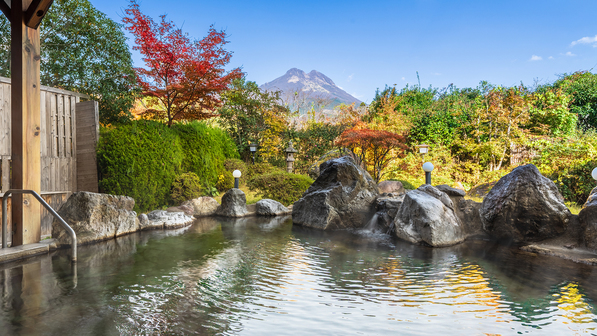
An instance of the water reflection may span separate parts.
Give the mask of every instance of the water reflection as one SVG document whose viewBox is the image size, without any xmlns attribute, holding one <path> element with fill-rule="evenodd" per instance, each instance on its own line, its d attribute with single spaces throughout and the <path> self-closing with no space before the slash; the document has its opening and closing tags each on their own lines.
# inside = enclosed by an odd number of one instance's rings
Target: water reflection
<svg viewBox="0 0 597 336">
<path fill-rule="evenodd" d="M 369 334 L 428 334 L 439 332 L 446 334 L 515 333 L 539 332 L 553 334 L 578 333 L 595 333 L 595 309 L 592 303 L 596 296 L 594 267 L 524 252 L 482 241 L 475 241 L 449 248 L 428 248 L 397 241 L 386 235 L 358 231 L 322 232 L 293 226 L 289 217 L 249 218 L 238 219 L 200 218 L 193 226 L 173 231 L 154 231 L 138 233 L 79 249 L 78 284 L 75 289 L 67 254 L 61 251 L 19 263 L 0 265 L 0 284 L 1 296 L 0 329 L 3 335 L 40 334 L 54 335 L 73 334 L 123 335 L 144 334 Z"/>
</svg>

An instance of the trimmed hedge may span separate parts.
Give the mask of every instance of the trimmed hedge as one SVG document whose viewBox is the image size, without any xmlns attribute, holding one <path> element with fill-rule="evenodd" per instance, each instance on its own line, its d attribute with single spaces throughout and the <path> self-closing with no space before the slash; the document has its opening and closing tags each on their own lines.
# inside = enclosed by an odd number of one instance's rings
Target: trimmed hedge
<svg viewBox="0 0 597 336">
<path fill-rule="evenodd" d="M 206 190 L 216 185 L 219 176 L 225 171 L 223 163 L 228 158 L 235 158 L 239 156 L 232 140 L 221 130 L 196 121 L 176 124 L 171 128 L 157 121 L 139 120 L 124 124 L 102 128 L 97 153 L 100 176 L 100 190 L 105 193 L 132 196 L 135 200 L 135 211 L 142 212 L 155 209 L 173 202 L 170 196 L 173 181 L 179 174 L 191 172 L 197 175 Z"/>
<path fill-rule="evenodd" d="M 177 134 L 183 150 L 184 154 L 181 168 L 183 172 L 192 172 L 196 174 L 206 187 L 212 187 L 216 185 L 219 176 L 224 170 L 224 161 L 229 158 L 238 158 L 239 154 L 234 143 L 230 138 L 223 130 L 211 127 L 202 122 L 194 121 L 193 122 L 179 123 L 173 125 L 172 128 Z"/>
<path fill-rule="evenodd" d="M 189 172 L 178 175 L 175 179 L 172 184 L 171 191 L 171 199 L 175 205 L 181 205 L 184 201 L 197 198 L 202 196 L 201 180 L 199 178 L 194 172 Z"/>
<path fill-rule="evenodd" d="M 263 198 L 267 198 L 275 200 L 285 205 L 289 205 L 298 200 L 314 181 L 308 176 L 283 172 L 274 172 L 267 174 L 253 177 L 248 183 L 249 189 L 253 191 L 257 190 L 259 194 L 261 194 Z"/>
<path fill-rule="evenodd" d="M 135 199 L 135 210 L 141 212 L 159 207 L 169 203 L 171 186 L 180 169 L 184 154 L 176 133 L 162 123 L 149 121 L 136 121 L 130 123 L 101 129 L 97 152 L 97 156 L 100 175 L 99 187 L 101 191 L 109 194 L 130 196 Z"/>
</svg>

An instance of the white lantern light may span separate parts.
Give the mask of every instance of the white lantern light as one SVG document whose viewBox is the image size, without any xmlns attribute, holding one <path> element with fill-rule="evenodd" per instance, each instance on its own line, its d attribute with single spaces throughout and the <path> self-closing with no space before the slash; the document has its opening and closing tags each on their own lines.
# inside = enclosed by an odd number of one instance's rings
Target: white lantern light
<svg viewBox="0 0 597 336">
<path fill-rule="evenodd" d="M 429 172 L 429 173 L 433 171 L 434 167 L 432 163 L 430 162 L 425 162 L 422 167 L 425 172 Z"/>
<path fill-rule="evenodd" d="M 597 168 L 594 168 L 592 172 L 592 175 L 593 179 L 597 180 Z"/>
<path fill-rule="evenodd" d="M 423 155 L 427 153 L 428 151 L 429 146 L 425 144 L 422 144 L 418 146 L 419 148 L 419 153 Z"/>
<path fill-rule="evenodd" d="M 241 171 L 239 170 L 234 170 L 232 174 L 234 178 L 240 178 L 241 176 Z"/>
</svg>

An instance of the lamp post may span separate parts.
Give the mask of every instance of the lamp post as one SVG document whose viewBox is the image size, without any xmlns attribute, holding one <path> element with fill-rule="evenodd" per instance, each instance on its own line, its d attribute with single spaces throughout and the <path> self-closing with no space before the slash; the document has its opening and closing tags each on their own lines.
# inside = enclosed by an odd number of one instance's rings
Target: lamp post
<svg viewBox="0 0 597 336">
<path fill-rule="evenodd" d="M 425 162 L 422 167 L 425 172 L 425 177 L 426 181 L 425 184 L 431 185 L 431 172 L 433 171 L 434 167 L 432 163 L 430 162 Z"/>
<path fill-rule="evenodd" d="M 258 144 L 255 143 L 251 143 L 249 146 L 250 151 L 252 154 L 252 164 L 256 163 L 255 162 L 255 155 L 257 150 Z"/>
<path fill-rule="evenodd" d="M 241 171 L 239 170 L 234 170 L 232 174 L 235 179 L 234 186 L 234 188 L 239 188 L 239 179 L 241 176 Z"/>
<path fill-rule="evenodd" d="M 293 145 L 291 140 L 289 143 L 289 147 L 285 150 L 287 155 L 286 159 L 287 165 L 287 171 L 288 173 L 292 173 L 293 169 L 293 164 L 295 160 L 293 156 L 297 151 L 297 150 L 293 148 Z"/>
<path fill-rule="evenodd" d="M 419 145 L 418 144 L 419 150 L 420 155 L 421 153 L 422 158 L 424 158 L 424 155 L 428 153 L 429 145 L 423 144 Z"/>
</svg>

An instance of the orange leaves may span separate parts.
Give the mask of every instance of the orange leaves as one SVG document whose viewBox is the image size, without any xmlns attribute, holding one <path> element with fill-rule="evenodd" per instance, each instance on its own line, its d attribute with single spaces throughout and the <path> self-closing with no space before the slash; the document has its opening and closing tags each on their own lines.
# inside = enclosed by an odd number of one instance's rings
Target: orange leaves
<svg viewBox="0 0 597 336">
<path fill-rule="evenodd" d="M 377 182 L 383 177 L 383 171 L 394 158 L 403 157 L 406 149 L 405 140 L 404 136 L 392 132 L 380 130 L 367 129 L 365 124 L 359 123 L 354 128 L 344 131 L 335 143 L 339 146 L 349 148 L 355 156 L 359 158 L 367 170 Z"/>
</svg>

